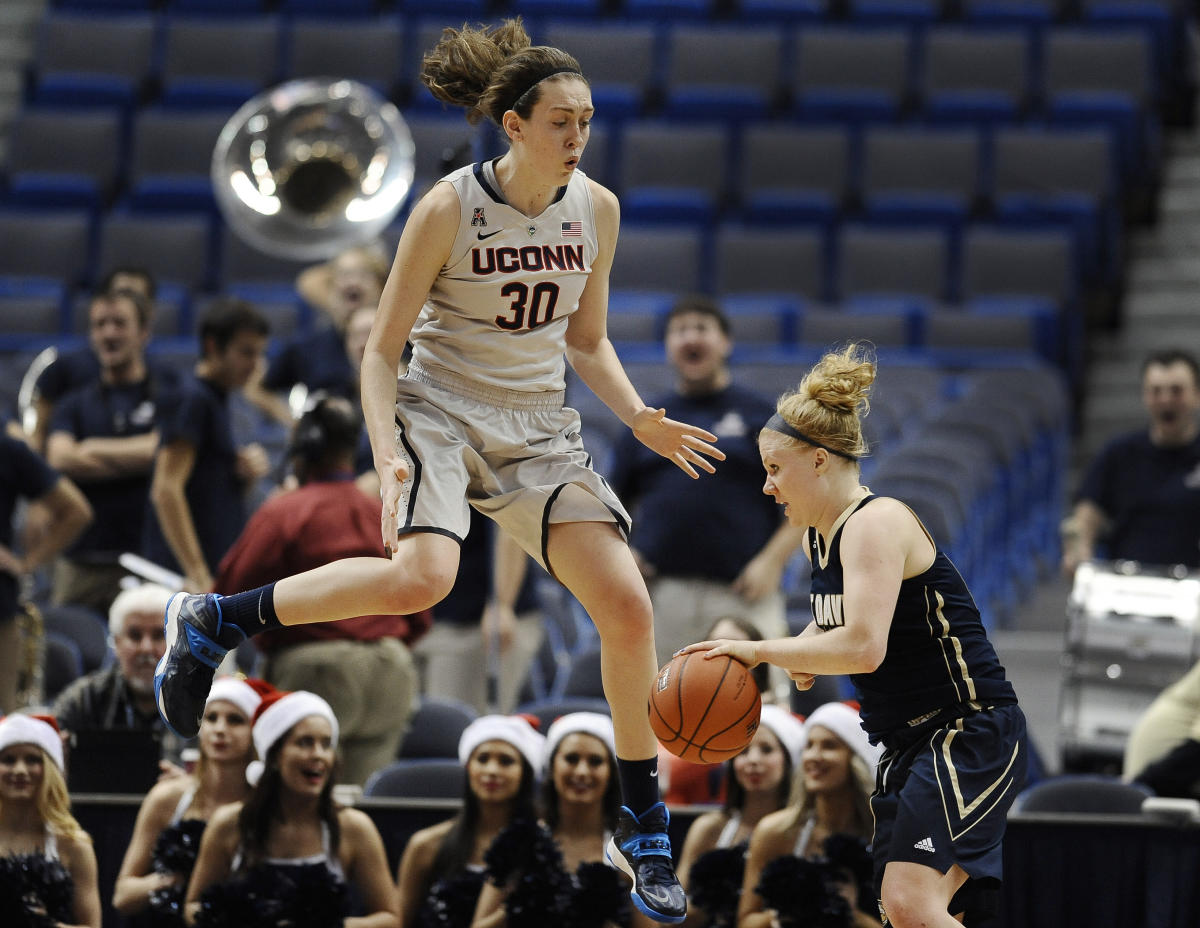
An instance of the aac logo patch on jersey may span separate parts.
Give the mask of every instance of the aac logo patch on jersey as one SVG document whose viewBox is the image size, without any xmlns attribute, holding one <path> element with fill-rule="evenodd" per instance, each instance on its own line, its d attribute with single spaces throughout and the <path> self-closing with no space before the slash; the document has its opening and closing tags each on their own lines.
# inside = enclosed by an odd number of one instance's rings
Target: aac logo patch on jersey
<svg viewBox="0 0 1200 928">
<path fill-rule="evenodd" d="M 473 208 L 473 213 L 471 223 L 472 226 L 486 226 L 488 225 L 485 214 L 485 210 L 482 206 Z"/>
</svg>

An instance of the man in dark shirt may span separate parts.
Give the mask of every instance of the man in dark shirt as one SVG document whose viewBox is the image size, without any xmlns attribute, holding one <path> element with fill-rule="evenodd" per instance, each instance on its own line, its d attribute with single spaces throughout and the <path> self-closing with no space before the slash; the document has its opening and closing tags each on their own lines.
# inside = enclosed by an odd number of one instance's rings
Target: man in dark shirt
<svg viewBox="0 0 1200 928">
<path fill-rule="evenodd" d="M 95 381 L 100 375 L 102 364 L 90 345 L 59 352 L 37 377 L 34 389 L 35 423 L 31 443 L 38 452 L 44 452 L 55 405 L 70 392 Z M 96 289 L 96 294 L 109 294 L 127 290 L 143 298 L 149 307 L 152 317 L 157 288 L 155 278 L 145 269 L 132 267 L 117 267 L 109 271 Z M 149 319 L 145 327 L 150 331 Z"/>
<path fill-rule="evenodd" d="M 1180 564 L 1200 569 L 1200 368 L 1195 357 L 1183 351 L 1172 349 L 1151 354 L 1142 365 L 1142 398 L 1150 419 L 1149 428 L 1115 438 L 1102 450 L 1089 469 L 1080 488 L 1073 513 L 1064 525 L 1063 570 L 1069 577 L 1080 562 L 1096 557 L 1132 560 L 1154 565 Z"/>
<path fill-rule="evenodd" d="M 149 338 L 150 305 L 132 290 L 94 296 L 89 307 L 89 335 L 91 348 L 101 367 L 98 378 L 64 396 L 54 409 L 47 442 L 47 457 L 51 465 L 79 483 L 97 515 L 91 527 L 54 567 L 53 602 L 82 604 L 104 616 L 118 593 L 124 571 L 117 562 L 122 552 L 140 552 L 142 527 L 150 489 L 150 475 L 158 438 L 154 429 L 156 405 L 163 389 L 146 367 L 145 351 Z"/>
<path fill-rule="evenodd" d="M 0 714 L 18 709 L 16 696 L 22 651 L 20 630 L 16 618 L 20 605 L 21 586 L 33 572 L 71 544 L 92 518 L 92 511 L 81 491 L 69 479 L 58 474 L 24 442 L 6 433 L 0 433 Z M 13 519 L 20 499 L 39 502 L 48 516 L 43 530 L 38 532 L 23 552 L 15 551 Z"/>
<path fill-rule="evenodd" d="M 211 591 L 214 570 L 241 530 L 246 518 L 242 492 L 248 484 L 264 475 L 270 466 L 266 452 L 257 443 L 238 448 L 232 434 L 228 396 L 248 383 L 264 352 L 269 323 L 253 306 L 241 300 L 225 299 L 211 305 L 200 322 L 201 357 L 192 376 L 184 377 L 169 402 L 160 405 L 158 424 L 160 442 L 155 458 L 151 488 L 151 503 L 143 544 L 144 555 L 164 567 L 184 575 L 184 589 L 194 592 Z"/>
<path fill-rule="evenodd" d="M 788 560 L 803 539 L 803 533 L 784 524 L 776 502 L 763 493 L 763 473 L 755 438 L 758 430 L 774 411 L 774 401 L 732 383 L 728 362 L 732 348 L 729 321 L 716 302 L 697 296 L 678 301 L 668 315 L 665 337 L 666 355 L 677 376 L 676 393 L 653 399 L 652 406 L 671 408 L 672 415 L 716 434 L 726 458 L 711 479 L 694 481 L 636 440 L 631 431 L 622 437 L 613 454 L 612 487 L 634 514 L 632 544 L 645 573 L 654 606 L 656 647 L 661 665 L 678 649 L 700 638 L 715 619 L 737 615 L 749 620 L 767 638 L 786 635 L 785 606 L 780 581 Z"/>
</svg>

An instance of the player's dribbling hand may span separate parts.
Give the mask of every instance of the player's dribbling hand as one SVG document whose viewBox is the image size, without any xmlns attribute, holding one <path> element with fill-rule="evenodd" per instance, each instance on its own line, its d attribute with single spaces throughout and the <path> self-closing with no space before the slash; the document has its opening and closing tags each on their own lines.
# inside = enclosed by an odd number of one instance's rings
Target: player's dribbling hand
<svg viewBox="0 0 1200 928">
<path fill-rule="evenodd" d="M 382 507 L 381 530 L 383 545 L 388 557 L 395 552 L 398 539 L 398 512 L 404 483 L 409 474 L 406 462 L 401 457 L 390 457 L 378 470 L 380 481 L 380 492 Z"/>
<path fill-rule="evenodd" d="M 703 658 L 708 659 L 722 655 L 727 655 L 749 667 L 753 667 L 760 663 L 757 646 L 758 642 L 732 639 L 716 639 L 689 645 L 681 649 L 676 654 L 703 652 Z"/>
<path fill-rule="evenodd" d="M 715 467 L 708 459 L 725 460 L 725 454 L 710 443 L 718 440 L 717 436 L 705 430 L 666 417 L 665 410 L 646 407 L 635 416 L 632 429 L 638 440 L 655 452 L 674 463 L 692 478 L 698 478 L 697 467 L 709 473 L 715 473 Z"/>
<path fill-rule="evenodd" d="M 799 671 L 790 671 L 789 676 L 795 684 L 797 690 L 802 691 L 807 691 L 815 684 L 816 675 Z"/>
</svg>

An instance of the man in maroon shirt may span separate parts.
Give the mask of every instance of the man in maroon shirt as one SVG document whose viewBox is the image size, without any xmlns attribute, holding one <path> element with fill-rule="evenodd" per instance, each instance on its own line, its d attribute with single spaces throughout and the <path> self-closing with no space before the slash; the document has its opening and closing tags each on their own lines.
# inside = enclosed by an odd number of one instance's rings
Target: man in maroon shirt
<svg viewBox="0 0 1200 928">
<path fill-rule="evenodd" d="M 362 424 L 352 405 L 340 397 L 324 397 L 297 421 L 288 453 L 300 487 L 277 495 L 260 506 L 221 563 L 213 591 L 224 594 L 260 586 L 308 569 L 350 556 L 383 556 L 380 539 L 381 502 L 361 492 L 354 482 L 354 456 Z M 343 765 L 340 782 L 362 784 L 371 773 L 393 760 L 408 723 L 418 688 L 417 674 L 409 648 L 431 625 L 430 611 L 408 616 L 374 615 L 263 632 L 254 642 L 267 657 L 263 677 L 284 690 L 309 689 L 328 700 L 339 720 Z"/>
</svg>

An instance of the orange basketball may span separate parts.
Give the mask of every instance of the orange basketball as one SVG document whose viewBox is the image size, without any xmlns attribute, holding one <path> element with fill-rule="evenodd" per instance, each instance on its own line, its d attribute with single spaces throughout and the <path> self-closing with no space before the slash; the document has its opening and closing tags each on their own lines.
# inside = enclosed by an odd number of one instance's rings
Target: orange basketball
<svg viewBox="0 0 1200 928">
<path fill-rule="evenodd" d="M 678 655 L 660 669 L 649 693 L 649 717 L 654 734 L 665 748 L 682 759 L 695 763 L 715 763 L 735 756 L 749 745 L 760 723 L 761 695 L 748 667 L 724 654 L 707 660 L 702 652 Z"/>
</svg>

